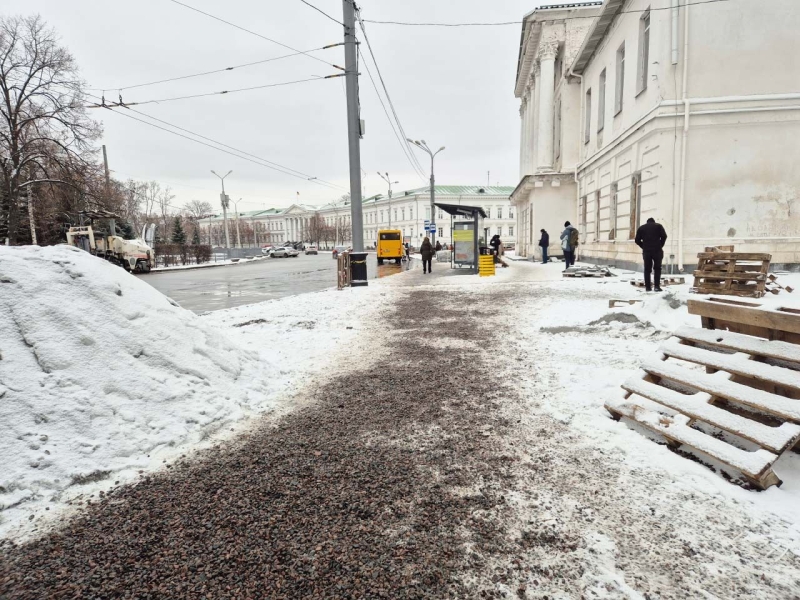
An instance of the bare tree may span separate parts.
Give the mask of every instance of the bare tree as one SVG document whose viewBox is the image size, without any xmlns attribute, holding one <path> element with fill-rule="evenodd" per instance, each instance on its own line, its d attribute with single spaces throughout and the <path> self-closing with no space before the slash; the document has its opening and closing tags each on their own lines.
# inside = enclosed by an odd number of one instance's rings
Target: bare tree
<svg viewBox="0 0 800 600">
<path fill-rule="evenodd" d="M 170 228 L 173 217 L 171 202 L 176 196 L 172 193 L 171 189 L 168 185 L 157 197 L 157 200 L 161 216 L 164 229 L 163 230 L 162 238 L 166 240 L 170 238 Z"/>
<path fill-rule="evenodd" d="M 189 217 L 195 220 L 205 217 L 213 213 L 213 207 L 209 202 L 197 200 L 192 200 L 183 206 L 185 211 Z"/>
<path fill-rule="evenodd" d="M 101 133 L 100 125 L 88 118 L 81 80 L 73 56 L 60 45 L 54 31 L 38 15 L 29 17 L 0 17 L 0 175 L 2 179 L 2 193 L 0 197 L 0 224 L 10 245 L 17 243 L 20 227 L 20 196 L 24 188 L 41 183 L 73 185 L 68 175 L 76 168 L 86 165 L 92 157 L 92 143 Z"/>
</svg>

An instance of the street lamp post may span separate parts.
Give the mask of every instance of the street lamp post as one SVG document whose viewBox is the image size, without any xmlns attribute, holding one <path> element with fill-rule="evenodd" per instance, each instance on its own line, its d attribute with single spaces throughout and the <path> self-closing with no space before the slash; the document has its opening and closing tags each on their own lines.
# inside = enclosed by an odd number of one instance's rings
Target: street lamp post
<svg viewBox="0 0 800 600">
<path fill-rule="evenodd" d="M 392 190 L 391 185 L 395 184 L 400 182 L 398 181 L 391 182 L 388 172 L 385 173 L 385 176 L 378 171 L 378 175 L 388 184 L 388 200 L 389 198 L 388 209 L 389 215 L 388 228 L 391 229 L 391 208 Z"/>
<path fill-rule="evenodd" d="M 434 165 L 434 159 L 437 154 L 445 149 L 444 145 L 434 152 L 430 149 L 424 140 L 415 141 L 407 137 L 407 140 L 430 155 L 431 159 L 430 192 L 431 217 L 430 222 L 432 231 L 431 234 L 431 244 L 435 242 L 436 231 L 435 212 L 435 188 Z"/>
<path fill-rule="evenodd" d="M 236 226 L 237 246 L 241 249 L 242 247 L 240 235 L 239 217 L 238 210 L 238 203 L 242 201 L 242 197 L 239 200 L 234 202 L 235 208 L 235 220 Z"/>
<path fill-rule="evenodd" d="M 225 237 L 226 250 L 230 250 L 230 245 L 229 234 L 227 224 L 227 209 L 229 200 L 225 192 L 224 183 L 224 179 L 232 173 L 231 169 L 225 176 L 221 176 L 213 170 L 210 171 L 221 180 L 222 187 L 221 200 L 223 211 L 223 217 Z"/>
</svg>

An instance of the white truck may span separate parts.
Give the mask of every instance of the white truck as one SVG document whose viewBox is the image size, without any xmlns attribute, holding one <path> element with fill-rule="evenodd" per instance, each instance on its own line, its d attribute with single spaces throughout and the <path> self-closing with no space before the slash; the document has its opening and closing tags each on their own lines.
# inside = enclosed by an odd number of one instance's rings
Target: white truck
<svg viewBox="0 0 800 600">
<path fill-rule="evenodd" d="M 104 211 L 88 211 L 80 213 L 81 225 L 70 227 L 66 234 L 67 244 L 80 248 L 96 256 L 103 258 L 121 266 L 131 272 L 149 272 L 155 265 L 155 256 L 151 246 L 145 240 L 151 243 L 154 236 L 154 225 L 144 227 L 142 238 L 127 240 L 116 234 L 115 226 L 117 215 Z M 106 228 L 98 227 L 95 223 L 101 221 L 106 221 Z"/>
</svg>

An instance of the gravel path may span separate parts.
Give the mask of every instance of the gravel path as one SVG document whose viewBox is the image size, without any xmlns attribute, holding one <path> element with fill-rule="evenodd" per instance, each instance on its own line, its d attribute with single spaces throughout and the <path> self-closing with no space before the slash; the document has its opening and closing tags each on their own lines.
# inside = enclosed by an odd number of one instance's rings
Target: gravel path
<svg viewBox="0 0 800 600">
<path fill-rule="evenodd" d="M 1 546 L 0 598 L 164 598 L 423 598 L 472 596 L 475 578 L 493 554 L 504 553 L 501 520 L 485 517 L 503 510 L 505 479 L 511 476 L 509 459 L 496 439 L 509 425 L 495 416 L 504 390 L 487 366 L 485 352 L 477 349 L 497 333 L 462 317 L 471 300 L 466 296 L 442 306 L 430 292 L 404 290 L 386 327 L 390 330 L 367 370 L 356 370 L 311 389 L 308 406 L 231 444 L 207 452 L 203 460 L 179 461 L 163 474 L 147 477 L 136 485 L 117 488 L 89 507 L 64 529 L 21 547 Z"/>
</svg>

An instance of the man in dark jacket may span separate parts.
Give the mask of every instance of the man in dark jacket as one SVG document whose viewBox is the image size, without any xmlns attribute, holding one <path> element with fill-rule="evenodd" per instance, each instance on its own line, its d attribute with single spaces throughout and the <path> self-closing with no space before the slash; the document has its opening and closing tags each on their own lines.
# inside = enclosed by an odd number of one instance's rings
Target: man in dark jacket
<svg viewBox="0 0 800 600">
<path fill-rule="evenodd" d="M 667 235 L 662 225 L 657 223 L 653 218 L 648 218 L 646 223 L 638 228 L 635 239 L 635 243 L 643 250 L 644 270 L 644 276 L 646 291 L 651 291 L 651 271 L 654 271 L 655 286 L 654 288 L 656 292 L 661 292 L 660 281 L 663 256 L 663 248 L 667 239 Z"/>
<path fill-rule="evenodd" d="M 432 268 L 432 260 L 434 249 L 430 241 L 429 237 L 426 236 L 423 241 L 420 247 L 420 253 L 422 257 L 423 267 L 423 273 L 426 274 L 431 272 Z"/>
<path fill-rule="evenodd" d="M 542 248 L 542 264 L 545 264 L 549 262 L 548 255 L 549 239 L 549 235 L 545 229 L 540 229 L 541 237 L 538 245 Z"/>
</svg>

